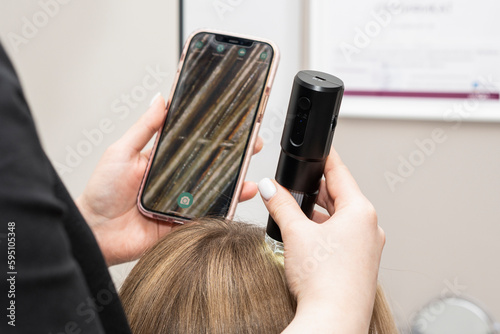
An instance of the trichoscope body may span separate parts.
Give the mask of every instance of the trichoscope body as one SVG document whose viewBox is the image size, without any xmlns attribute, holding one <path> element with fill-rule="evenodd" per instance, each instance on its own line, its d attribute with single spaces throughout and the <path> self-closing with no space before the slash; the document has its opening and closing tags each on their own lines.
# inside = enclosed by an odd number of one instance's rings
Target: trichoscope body
<svg viewBox="0 0 500 334">
<path fill-rule="evenodd" d="M 289 190 L 307 216 L 311 218 L 318 193 L 325 163 L 330 151 L 344 89 L 343 83 L 339 78 L 322 72 L 306 70 L 298 72 L 294 79 L 293 85 L 281 142 L 281 150 L 275 178 L 278 183 Z M 278 226 L 273 219 L 269 216 L 266 232 L 266 240 L 276 252 L 282 252 L 282 237 Z"/>
</svg>

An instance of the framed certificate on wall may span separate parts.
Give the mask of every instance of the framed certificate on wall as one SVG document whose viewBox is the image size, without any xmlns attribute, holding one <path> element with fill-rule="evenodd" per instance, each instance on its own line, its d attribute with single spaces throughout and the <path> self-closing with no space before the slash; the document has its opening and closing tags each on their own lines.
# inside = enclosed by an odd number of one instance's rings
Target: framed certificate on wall
<svg viewBox="0 0 500 334">
<path fill-rule="evenodd" d="M 381 117 L 447 120 L 500 121 L 500 39 L 498 35 L 500 28 L 500 2 L 493 0 L 478 0 L 473 2 L 465 0 L 428 1 L 388 0 L 377 1 L 369 0 L 343 1 L 315 0 L 309 2 L 309 38 L 306 42 L 308 51 L 308 67 L 334 74 L 343 79 L 346 87 L 342 115 L 356 117 Z"/>
</svg>

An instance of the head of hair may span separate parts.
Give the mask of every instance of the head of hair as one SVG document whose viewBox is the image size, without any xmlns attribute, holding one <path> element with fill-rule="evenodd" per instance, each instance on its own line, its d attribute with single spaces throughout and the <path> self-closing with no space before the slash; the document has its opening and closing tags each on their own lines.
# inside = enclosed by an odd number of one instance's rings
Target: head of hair
<svg viewBox="0 0 500 334">
<path fill-rule="evenodd" d="M 275 255 L 264 241 L 264 228 L 253 225 L 225 220 L 205 219 L 176 228 L 145 253 L 133 269 L 125 281 L 119 293 L 133 333 L 280 333 L 293 319 L 297 303 L 287 287 L 282 257 Z M 378 287 L 370 333 L 391 333 L 392 318 L 381 289 Z"/>
</svg>

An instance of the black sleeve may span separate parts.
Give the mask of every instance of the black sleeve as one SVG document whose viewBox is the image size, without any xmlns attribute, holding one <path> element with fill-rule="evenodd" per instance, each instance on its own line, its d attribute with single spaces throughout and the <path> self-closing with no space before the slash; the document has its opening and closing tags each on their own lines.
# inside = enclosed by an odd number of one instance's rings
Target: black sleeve
<svg viewBox="0 0 500 334">
<path fill-rule="evenodd" d="M 122 307 L 103 258 L 93 235 L 46 156 L 39 141 L 34 124 L 15 72 L 0 44 L 0 297 L 1 302 L 0 333 L 130 333 Z"/>
</svg>

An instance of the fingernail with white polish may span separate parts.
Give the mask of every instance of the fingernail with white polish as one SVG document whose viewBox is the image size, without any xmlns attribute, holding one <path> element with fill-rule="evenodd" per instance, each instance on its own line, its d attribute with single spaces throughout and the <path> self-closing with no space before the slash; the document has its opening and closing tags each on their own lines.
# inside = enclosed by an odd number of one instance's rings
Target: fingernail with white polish
<svg viewBox="0 0 500 334">
<path fill-rule="evenodd" d="M 269 200 L 276 194 L 277 190 L 273 182 L 268 178 L 263 178 L 258 184 L 258 188 L 261 195 L 267 202 Z"/>
<path fill-rule="evenodd" d="M 161 96 L 161 92 L 157 92 L 153 97 L 150 102 L 149 106 L 152 106 L 157 99 Z"/>
</svg>

